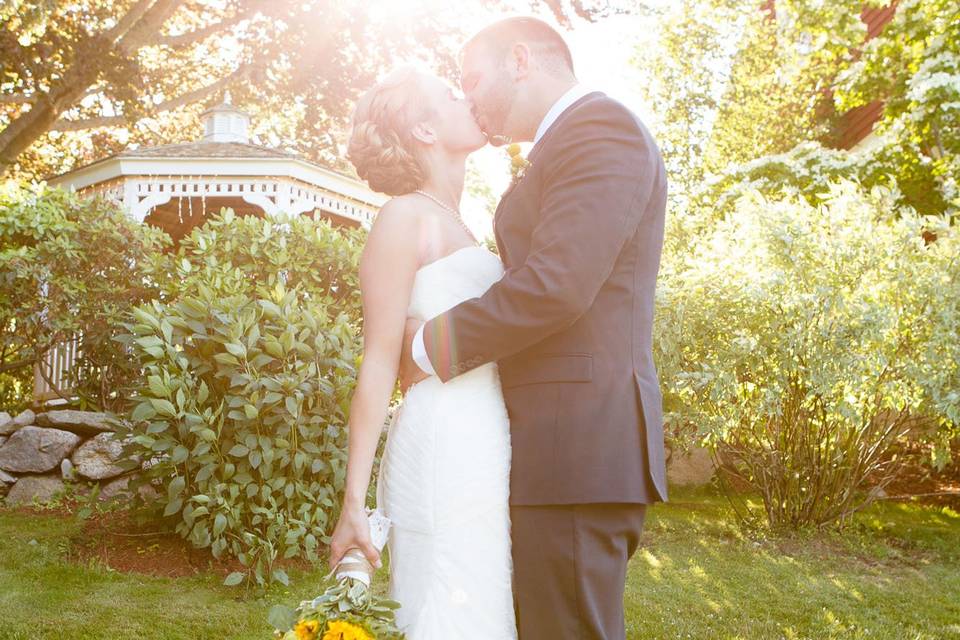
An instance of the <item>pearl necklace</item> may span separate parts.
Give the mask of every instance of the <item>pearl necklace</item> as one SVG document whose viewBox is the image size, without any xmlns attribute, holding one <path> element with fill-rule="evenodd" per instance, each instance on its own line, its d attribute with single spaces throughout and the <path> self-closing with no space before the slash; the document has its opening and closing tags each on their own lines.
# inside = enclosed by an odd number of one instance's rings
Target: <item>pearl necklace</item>
<svg viewBox="0 0 960 640">
<path fill-rule="evenodd" d="M 423 196 L 429 199 L 445 210 L 451 213 L 456 220 L 466 232 L 474 242 L 474 243 L 478 245 L 480 244 L 470 229 L 463 220 L 458 210 L 451 207 L 434 196 L 424 191 L 418 189 L 413 192 Z"/>
</svg>

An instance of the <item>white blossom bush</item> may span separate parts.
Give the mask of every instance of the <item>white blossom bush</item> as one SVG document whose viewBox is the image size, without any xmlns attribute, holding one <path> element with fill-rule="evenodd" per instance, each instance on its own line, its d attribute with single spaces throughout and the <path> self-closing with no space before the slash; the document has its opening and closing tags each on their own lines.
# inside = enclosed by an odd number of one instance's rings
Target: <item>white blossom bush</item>
<svg viewBox="0 0 960 640">
<path fill-rule="evenodd" d="M 743 524 L 788 528 L 844 523 L 849 515 L 871 501 L 866 485 L 883 487 L 895 477 L 899 460 L 890 453 L 906 434 L 945 442 L 957 434 L 960 383 L 958 335 L 960 328 L 960 241 L 945 217 L 934 218 L 896 207 L 897 193 L 879 186 L 866 192 L 851 182 L 830 184 L 816 206 L 799 194 L 770 199 L 753 189 L 732 204 L 733 212 L 702 236 L 694 250 L 673 256 L 658 284 L 657 359 L 664 386 L 667 421 L 674 431 L 692 427 L 732 473 L 763 496 L 762 510 L 729 490 Z M 924 232 L 937 234 L 937 242 L 926 242 Z"/>
</svg>

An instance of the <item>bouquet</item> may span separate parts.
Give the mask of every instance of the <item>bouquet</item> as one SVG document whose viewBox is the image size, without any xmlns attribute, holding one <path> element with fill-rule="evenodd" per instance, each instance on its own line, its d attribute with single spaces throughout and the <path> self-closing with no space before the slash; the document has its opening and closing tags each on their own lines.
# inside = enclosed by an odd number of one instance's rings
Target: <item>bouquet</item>
<svg viewBox="0 0 960 640">
<path fill-rule="evenodd" d="M 371 594 L 369 587 L 375 570 L 359 549 L 351 549 L 324 580 L 327 587 L 322 594 L 311 600 L 303 600 L 294 610 L 279 604 L 271 608 L 268 620 L 275 629 L 274 638 L 278 640 L 403 640 L 405 636 L 396 628 L 394 614 L 400 603 Z M 380 551 L 384 547 L 391 522 L 378 510 L 367 509 L 372 544 Z"/>
</svg>

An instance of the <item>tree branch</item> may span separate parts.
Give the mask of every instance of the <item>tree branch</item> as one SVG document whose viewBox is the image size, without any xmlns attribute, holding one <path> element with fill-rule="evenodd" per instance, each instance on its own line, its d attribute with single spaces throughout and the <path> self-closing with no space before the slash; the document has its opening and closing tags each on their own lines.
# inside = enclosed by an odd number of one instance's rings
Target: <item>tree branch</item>
<svg viewBox="0 0 960 640">
<path fill-rule="evenodd" d="M 20 94 L 16 94 L 14 95 L 0 95 L 0 104 L 30 104 L 34 102 L 36 98 Z"/>
<path fill-rule="evenodd" d="M 116 50 L 125 55 L 131 55 L 147 42 L 152 43 L 156 41 L 156 36 L 164 22 L 180 7 L 184 0 L 157 0 L 128 31 L 116 45 Z"/>
<path fill-rule="evenodd" d="M 102 35 L 111 45 L 125 36 L 137 23 L 146 13 L 151 7 L 156 0 L 138 0 L 137 4 L 130 8 L 115 26 L 107 32 Z"/>
<path fill-rule="evenodd" d="M 43 94 L 28 95 L 22 94 L 13 94 L 9 95 L 0 95 L 0 104 L 34 104 Z M 80 99 L 102 92 L 105 88 L 95 85 L 86 90 L 80 97 Z"/>
<path fill-rule="evenodd" d="M 30 357 L 28 358 L 23 358 L 17 361 L 0 363 L 0 373 L 4 373 L 8 371 L 16 370 L 32 364 L 36 362 L 36 357 Z"/>
<path fill-rule="evenodd" d="M 198 29 L 180 34 L 163 36 L 157 41 L 158 44 L 168 46 L 175 49 L 183 48 L 202 41 L 214 34 L 225 30 L 233 26 L 252 15 L 255 10 L 255 6 L 251 6 L 240 10 L 232 16 Z"/>
<path fill-rule="evenodd" d="M 224 88 L 237 80 L 246 76 L 250 67 L 242 66 L 229 75 L 208 85 L 163 102 L 150 109 L 151 114 L 166 112 L 188 104 L 197 102 Z M 51 126 L 50 131 L 76 131 L 108 126 L 119 126 L 127 123 L 127 119 L 123 115 L 90 118 L 79 120 L 60 119 Z"/>
</svg>

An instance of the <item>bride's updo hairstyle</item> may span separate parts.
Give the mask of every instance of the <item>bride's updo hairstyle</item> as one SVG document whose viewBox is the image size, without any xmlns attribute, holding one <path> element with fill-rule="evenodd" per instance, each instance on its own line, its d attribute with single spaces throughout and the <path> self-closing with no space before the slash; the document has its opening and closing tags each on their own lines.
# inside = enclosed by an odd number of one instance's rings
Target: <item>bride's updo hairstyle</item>
<svg viewBox="0 0 960 640">
<path fill-rule="evenodd" d="M 422 87 L 420 72 L 412 67 L 402 67 L 393 71 L 361 97 L 354 110 L 352 129 L 348 145 L 347 156 L 363 179 L 376 191 L 394 196 L 409 193 L 421 187 L 426 179 L 426 170 L 417 153 L 417 142 L 410 131 L 416 124 L 425 120 L 431 115 L 429 100 Z"/>
</svg>

